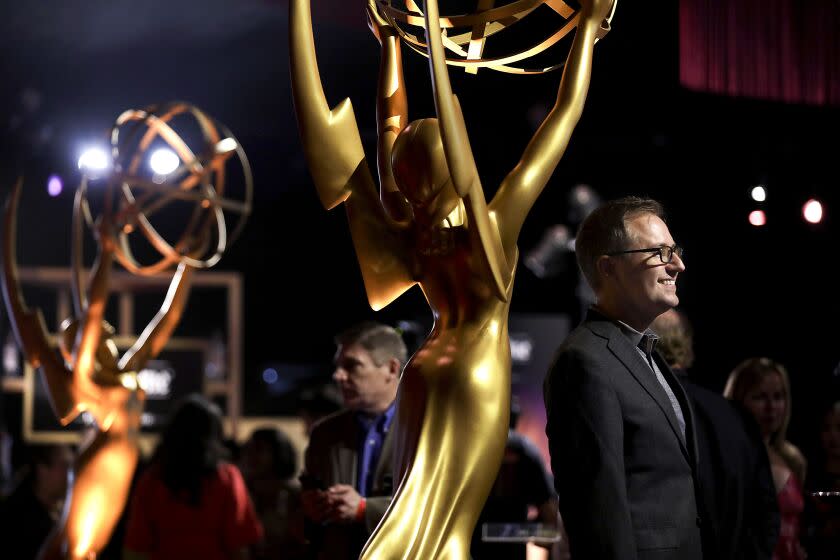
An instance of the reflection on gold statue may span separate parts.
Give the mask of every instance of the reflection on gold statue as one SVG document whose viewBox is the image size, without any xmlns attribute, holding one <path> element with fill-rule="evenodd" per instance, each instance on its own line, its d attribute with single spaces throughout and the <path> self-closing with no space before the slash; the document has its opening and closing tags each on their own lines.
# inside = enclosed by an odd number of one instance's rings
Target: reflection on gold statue
<svg viewBox="0 0 840 560">
<path fill-rule="evenodd" d="M 594 42 L 605 31 L 613 0 L 584 0 L 578 16 L 577 29 L 561 80 L 556 104 L 528 145 L 518 165 L 507 175 L 490 204 L 486 203 L 457 98 L 452 93 L 443 52 L 437 0 L 426 1 L 425 23 L 437 116 L 408 123 L 406 89 L 403 81 L 399 35 L 370 0 L 367 7 L 371 29 L 382 47 L 377 106 L 379 193 L 367 164 L 349 98 L 329 110 L 316 63 L 309 0 L 290 1 L 292 87 L 303 147 L 321 201 L 328 209 L 344 202 L 370 305 L 379 310 L 415 284 L 419 284 L 433 312 L 435 325 L 427 340 L 406 366 L 400 382 L 396 422 L 396 491 L 393 502 L 361 554 L 364 559 L 467 559 L 475 522 L 496 476 L 507 435 L 510 393 L 510 357 L 507 322 L 513 277 L 518 256 L 516 242 L 524 219 L 561 158 L 581 114 L 589 83 Z"/>
<path fill-rule="evenodd" d="M 551 49 L 575 28 L 578 21 L 577 12 L 563 0 L 515 0 L 498 3 L 494 0 L 477 0 L 477 12 L 439 17 L 438 21 L 445 34 L 442 41 L 446 54 L 446 63 L 451 66 L 463 67 L 466 72 L 475 74 L 482 67 L 506 73 L 519 74 L 538 74 L 558 70 L 564 64 L 533 65 L 530 61 Z M 416 0 L 375 0 L 379 12 L 410 49 L 428 57 L 428 47 L 425 36 L 425 17 Z M 519 45 L 502 55 L 487 56 L 485 52 L 486 41 L 499 40 L 507 30 L 522 26 L 520 22 L 527 19 L 559 20 L 560 25 L 550 33 L 530 33 L 526 46 Z M 616 6 L 614 2 L 612 9 L 606 17 L 607 22 L 611 21 Z M 605 35 L 609 28 L 603 25 L 599 37 Z M 532 65 L 523 66 L 527 60 Z"/>
<path fill-rule="evenodd" d="M 41 551 L 42 558 L 93 559 L 105 546 L 124 507 L 138 456 L 138 441 L 144 397 L 137 375 L 147 361 L 160 353 L 179 321 L 189 294 L 189 280 L 195 269 L 215 264 L 229 242 L 223 209 L 231 209 L 241 214 L 240 227 L 250 209 L 251 175 L 242 149 L 231 135 L 194 107 L 179 103 L 123 113 L 112 131 L 114 165 L 104 188 L 104 209 L 94 223 L 87 197 L 87 176 L 76 193 L 74 208 L 73 266 L 74 272 L 74 317 L 63 322 L 59 342 L 61 357 L 53 350 L 41 312 L 27 309 L 19 283 L 15 256 L 17 208 L 23 181 L 18 182 L 7 204 L 3 226 L 2 288 L 13 329 L 30 365 L 41 370 L 56 415 L 65 426 L 84 411 L 96 422 L 97 436 L 79 453 L 60 524 Z M 103 317 L 109 294 L 109 274 L 115 258 L 132 272 L 148 275 L 178 264 L 161 308 L 131 348 L 121 358 L 112 337 L 116 333 Z M 185 229 L 174 246 L 168 244 L 153 225 L 153 214 L 175 201 L 195 203 Z M 178 155 L 180 165 L 163 176 L 144 177 L 147 149 L 164 143 Z M 243 203 L 224 198 L 225 161 L 237 153 L 245 176 L 245 199 Z M 82 220 L 91 225 L 99 247 L 86 290 L 82 290 Z M 128 235 L 139 230 L 162 258 L 152 265 L 141 266 L 131 252 Z M 195 154 L 170 124 L 190 116 L 201 130 L 202 150 Z"/>
</svg>

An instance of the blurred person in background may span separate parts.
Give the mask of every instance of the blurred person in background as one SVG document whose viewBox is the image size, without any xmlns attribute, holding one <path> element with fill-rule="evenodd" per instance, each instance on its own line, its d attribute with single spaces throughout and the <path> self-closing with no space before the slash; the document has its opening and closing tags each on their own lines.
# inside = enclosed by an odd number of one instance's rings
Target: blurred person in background
<svg viewBox="0 0 840 560">
<path fill-rule="evenodd" d="M 340 390 L 333 382 L 328 384 L 320 385 L 303 390 L 298 399 L 298 412 L 304 424 L 306 435 L 311 434 L 312 427 L 320 420 L 342 409 L 342 400 Z"/>
<path fill-rule="evenodd" d="M 26 560 L 35 558 L 39 550 L 59 519 L 67 491 L 70 472 L 74 456 L 70 446 L 61 444 L 29 446 L 28 459 L 21 479 L 10 495 L 0 502 L 0 540 L 3 558 Z"/>
<path fill-rule="evenodd" d="M 290 560 L 304 558 L 304 544 L 303 517 L 300 508 L 300 489 L 295 476 L 297 469 L 297 457 L 295 449 L 287 435 L 279 429 L 272 427 L 262 427 L 254 430 L 242 449 L 240 465 L 244 478 L 265 533 L 264 539 L 253 548 L 254 558 L 258 560 L 281 559 Z"/>
<path fill-rule="evenodd" d="M 249 548 L 263 538 L 263 530 L 255 512 L 239 469 L 224 460 L 226 454 L 222 434 L 221 414 L 218 407 L 200 395 L 190 395 L 179 404 L 165 429 L 150 465 L 140 477 L 131 500 L 124 547 L 124 558 L 128 560 L 198 558 L 205 560 L 245 559 L 249 557 Z"/>
<path fill-rule="evenodd" d="M 537 560 L 550 558 L 550 550 L 536 545 L 528 546 L 524 543 L 484 542 L 482 538 L 484 524 L 512 524 L 539 523 L 548 529 L 559 530 L 558 506 L 551 477 L 536 445 L 529 438 L 515 430 L 522 411 L 517 398 L 511 400 L 510 427 L 503 457 L 496 479 L 475 527 L 470 552 L 474 559 L 514 560 Z M 568 555 L 566 550 L 558 553 L 561 559 Z"/>
<path fill-rule="evenodd" d="M 725 397 L 738 403 L 746 409 L 758 423 L 769 457 L 781 517 L 780 534 L 773 556 L 774 560 L 804 560 L 805 553 L 800 541 L 800 517 L 804 508 L 804 499 L 802 490 L 806 469 L 806 461 L 799 449 L 785 438 L 791 415 L 790 383 L 786 368 L 781 364 L 767 358 L 749 358 L 741 363 L 729 375 L 724 392 Z"/>
<path fill-rule="evenodd" d="M 807 478 L 807 493 L 810 499 L 806 501 L 805 523 L 807 539 L 808 560 L 835 560 L 840 557 L 840 399 L 831 399 L 827 405 L 822 407 L 820 416 L 819 447 L 818 460 L 813 462 Z"/>
<path fill-rule="evenodd" d="M 698 476 L 705 511 L 704 536 L 704 556 L 717 560 L 769 560 L 772 556 L 779 534 L 779 515 L 776 494 L 767 453 L 760 432 L 752 417 L 719 394 L 708 390 L 693 381 L 688 373 L 694 362 L 693 329 L 685 314 L 675 308 L 658 316 L 650 326 L 659 337 L 656 349 L 680 380 L 691 403 L 695 414 L 699 471 Z"/>
</svg>

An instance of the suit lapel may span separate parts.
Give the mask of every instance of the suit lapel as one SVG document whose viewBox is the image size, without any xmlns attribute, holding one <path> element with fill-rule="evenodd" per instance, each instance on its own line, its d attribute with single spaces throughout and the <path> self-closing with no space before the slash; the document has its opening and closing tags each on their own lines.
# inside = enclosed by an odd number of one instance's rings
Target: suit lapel
<svg viewBox="0 0 840 560">
<path fill-rule="evenodd" d="M 387 485 L 385 479 L 387 474 L 393 472 L 393 468 L 392 464 L 393 458 L 392 450 L 394 437 L 392 436 L 394 424 L 392 420 L 391 426 L 389 427 L 384 439 L 376 467 L 375 468 L 373 487 L 386 493 L 392 493 L 394 488 L 379 488 L 383 485 Z M 393 486 L 393 481 L 390 482 L 391 486 Z"/>
<path fill-rule="evenodd" d="M 699 458 L 694 420 L 695 416 L 691 402 L 681 383 L 661 356 L 656 352 L 654 352 L 654 359 L 671 387 L 681 406 L 686 426 L 686 446 L 690 451 L 691 463 L 696 473 L 698 468 Z"/>
<path fill-rule="evenodd" d="M 335 458 L 334 463 L 335 473 L 336 479 L 343 483 L 351 485 L 357 488 L 358 462 L 359 428 L 356 418 L 352 416 L 347 418 L 347 429 L 341 445 L 334 447 Z"/>
<path fill-rule="evenodd" d="M 667 395 L 657 379 L 655 373 L 619 328 L 610 321 L 606 320 L 593 323 L 592 331 L 608 339 L 607 347 L 627 369 L 633 377 L 656 403 L 664 415 L 680 445 L 681 449 L 689 463 L 692 461 L 688 451 L 671 403 Z"/>
</svg>

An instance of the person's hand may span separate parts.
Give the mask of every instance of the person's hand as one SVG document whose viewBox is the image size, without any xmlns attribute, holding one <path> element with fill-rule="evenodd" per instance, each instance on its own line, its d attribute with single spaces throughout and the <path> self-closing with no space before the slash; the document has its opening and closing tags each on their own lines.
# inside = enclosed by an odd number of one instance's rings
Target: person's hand
<svg viewBox="0 0 840 560">
<path fill-rule="evenodd" d="M 330 487 L 327 491 L 330 508 L 328 519 L 331 521 L 349 523 L 355 521 L 360 502 L 362 498 L 351 485 L 338 484 Z"/>
<path fill-rule="evenodd" d="M 382 17 L 377 8 L 375 0 L 368 0 L 366 8 L 368 19 L 368 26 L 373 34 L 381 45 L 386 38 L 396 36 L 396 30 L 391 26 L 389 22 Z"/>
<path fill-rule="evenodd" d="M 301 493 L 301 503 L 305 516 L 316 523 L 320 523 L 327 519 L 330 509 L 329 500 L 327 491 L 317 490 L 303 490 Z"/>
</svg>

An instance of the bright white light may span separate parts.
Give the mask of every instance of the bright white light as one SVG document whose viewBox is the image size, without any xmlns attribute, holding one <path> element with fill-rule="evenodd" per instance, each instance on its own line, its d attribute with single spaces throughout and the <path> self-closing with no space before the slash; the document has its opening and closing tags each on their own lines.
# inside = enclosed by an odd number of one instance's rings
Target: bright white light
<svg viewBox="0 0 840 560">
<path fill-rule="evenodd" d="M 96 147 L 90 148 L 84 150 L 78 160 L 78 168 L 85 172 L 94 172 L 106 170 L 110 167 L 111 162 L 109 157 L 103 149 Z"/>
<path fill-rule="evenodd" d="M 262 375 L 264 382 L 268 384 L 272 384 L 277 382 L 279 378 L 278 372 L 272 368 L 267 368 Z"/>
<path fill-rule="evenodd" d="M 760 202 L 765 202 L 767 194 L 766 190 L 763 185 L 759 185 L 754 187 L 751 192 L 751 196 L 755 201 Z"/>
<path fill-rule="evenodd" d="M 804 205 L 802 210 L 804 219 L 808 222 L 813 224 L 820 223 L 823 217 L 823 208 L 821 203 L 815 199 L 809 199 Z"/>
<path fill-rule="evenodd" d="M 223 139 L 216 144 L 215 148 L 216 154 L 223 154 L 235 150 L 237 147 L 237 142 L 232 138 L 228 137 Z"/>
<path fill-rule="evenodd" d="M 62 192 L 63 188 L 63 183 L 61 179 L 58 175 L 54 174 L 49 177 L 47 186 L 48 194 L 53 197 L 58 196 Z"/>
<path fill-rule="evenodd" d="M 180 159 L 174 151 L 166 148 L 162 148 L 154 151 L 151 156 L 149 162 L 152 171 L 157 175 L 164 176 L 169 174 L 176 170 L 180 164 Z"/>
<path fill-rule="evenodd" d="M 766 223 L 766 217 L 765 213 L 761 210 L 753 210 L 749 215 L 749 221 L 751 225 L 758 227 L 764 226 Z"/>
<path fill-rule="evenodd" d="M 175 377 L 174 370 L 164 365 L 163 367 L 147 367 L 141 370 L 137 375 L 137 382 L 141 388 L 145 391 L 147 397 L 158 398 L 167 398 L 171 393 L 171 387 Z M 128 376 L 123 376 L 124 379 Z"/>
<path fill-rule="evenodd" d="M 2 350 L 2 358 L 3 368 L 7 375 L 10 374 L 16 374 L 19 372 L 20 362 L 17 345 L 11 332 L 8 333 L 6 337 Z"/>
</svg>

